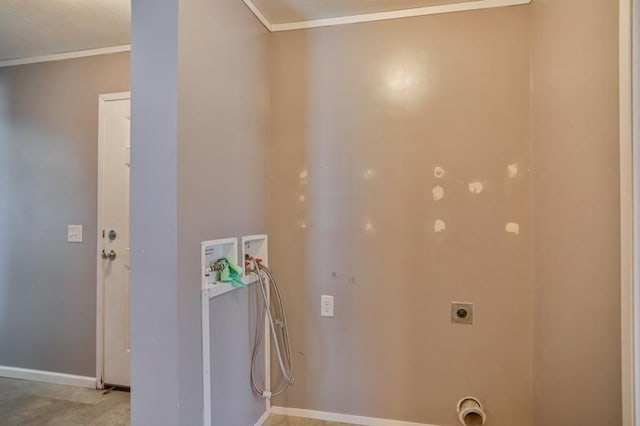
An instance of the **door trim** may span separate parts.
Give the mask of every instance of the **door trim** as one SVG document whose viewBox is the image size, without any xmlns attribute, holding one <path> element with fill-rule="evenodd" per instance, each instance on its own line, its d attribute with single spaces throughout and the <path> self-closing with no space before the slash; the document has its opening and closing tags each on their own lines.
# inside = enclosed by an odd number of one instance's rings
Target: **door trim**
<svg viewBox="0 0 640 426">
<path fill-rule="evenodd" d="M 639 366 L 637 345 L 640 341 L 638 337 L 638 310 L 640 306 L 638 302 L 638 274 L 640 270 L 637 257 L 640 239 L 638 233 L 640 228 L 638 218 L 640 211 L 639 180 L 638 123 L 636 115 L 638 111 L 638 53 L 638 28 L 637 16 L 640 0 L 620 0 L 619 7 L 620 18 L 619 22 L 620 36 L 619 41 L 620 119 L 620 257 L 621 286 L 620 290 L 621 312 L 621 354 L 622 414 L 623 426 L 638 426 L 638 380 Z"/>
<path fill-rule="evenodd" d="M 105 147 L 106 142 L 105 137 L 104 107 L 107 102 L 121 100 L 131 99 L 131 92 L 118 92 L 120 93 L 103 94 L 99 95 L 98 120 L 98 184 L 97 193 L 98 197 L 97 202 L 97 239 L 96 262 L 97 279 L 96 308 L 96 389 L 104 389 L 104 277 L 102 271 L 102 260 L 100 256 L 103 241 L 102 232 L 104 228 L 103 219 L 103 179 L 104 169 Z"/>
</svg>

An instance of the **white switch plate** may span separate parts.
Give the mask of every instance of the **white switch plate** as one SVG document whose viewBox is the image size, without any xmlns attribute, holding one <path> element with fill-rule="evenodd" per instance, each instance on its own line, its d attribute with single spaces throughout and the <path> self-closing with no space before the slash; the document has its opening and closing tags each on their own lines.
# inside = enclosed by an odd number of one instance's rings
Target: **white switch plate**
<svg viewBox="0 0 640 426">
<path fill-rule="evenodd" d="M 321 317 L 334 317 L 334 297 L 330 295 L 322 295 L 321 298 Z"/>
<path fill-rule="evenodd" d="M 82 243 L 83 241 L 83 225 L 68 225 L 68 235 L 67 240 L 68 242 L 77 243 Z"/>
</svg>

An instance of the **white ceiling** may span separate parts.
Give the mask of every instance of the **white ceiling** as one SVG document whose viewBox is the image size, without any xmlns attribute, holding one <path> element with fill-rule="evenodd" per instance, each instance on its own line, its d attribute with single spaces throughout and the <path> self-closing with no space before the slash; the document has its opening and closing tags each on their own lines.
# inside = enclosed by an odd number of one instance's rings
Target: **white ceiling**
<svg viewBox="0 0 640 426">
<path fill-rule="evenodd" d="M 253 3 L 271 24 L 278 24 L 355 15 L 411 9 L 448 4 L 473 2 L 483 0 L 252 0 Z"/>
<path fill-rule="evenodd" d="M 130 8 L 131 0 L 0 0 L 0 60 L 22 58 L 128 44 L 130 43 Z"/>
</svg>

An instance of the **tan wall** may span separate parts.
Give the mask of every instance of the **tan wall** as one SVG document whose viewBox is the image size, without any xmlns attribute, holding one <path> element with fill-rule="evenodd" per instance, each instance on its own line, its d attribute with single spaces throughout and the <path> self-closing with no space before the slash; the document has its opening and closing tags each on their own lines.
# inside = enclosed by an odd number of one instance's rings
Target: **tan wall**
<svg viewBox="0 0 640 426">
<path fill-rule="evenodd" d="M 240 0 L 180 0 L 178 126 L 178 297 L 181 308 L 179 327 L 181 354 L 181 425 L 200 425 L 202 393 L 200 302 L 201 287 L 200 242 L 204 240 L 266 233 L 266 150 L 268 146 L 270 109 L 268 32 Z M 253 396 L 249 380 L 251 331 L 255 314 L 250 314 L 249 291 L 241 290 L 220 297 L 211 302 L 212 424 L 216 426 L 252 426 L 265 411 L 264 398 Z"/>
<path fill-rule="evenodd" d="M 613 426 L 621 424 L 619 302 L 618 70 L 618 2 L 613 0 L 533 0 L 532 9 L 532 152 L 534 174 L 533 184 L 535 301 L 534 390 L 534 425 L 539 426 Z"/>
<path fill-rule="evenodd" d="M 128 91 L 130 59 L 128 52 L 61 61 L 0 68 L 0 365 L 35 369 L 95 377 L 96 355 L 96 264 L 98 150 L 98 94 Z M 65 241 L 68 224 L 84 224 L 84 243 L 71 245 Z"/>
<path fill-rule="evenodd" d="M 273 401 L 277 405 L 446 425 L 457 424 L 454 407 L 459 398 L 470 393 L 486 402 L 492 425 L 530 425 L 532 328 L 530 272 L 529 89 L 529 8 L 508 8 L 273 34 L 273 135 L 270 153 L 270 259 L 283 289 L 292 334 L 297 382 L 286 395 Z M 475 302 L 475 325 L 452 325 L 449 320 L 449 301 Z M 335 295 L 335 319 L 320 319 L 320 295 Z M 470 194 L 468 182 L 480 180 L 486 189 L 479 195 Z M 432 200 L 432 186 L 442 185 L 446 195 L 440 202 Z M 507 165 L 517 163 L 521 173 L 516 179 L 507 179 Z M 520 235 L 505 233 L 506 222 L 520 223 Z M 436 233 L 432 227 L 438 218 L 446 221 L 446 232 Z M 433 177 L 436 165 L 447 170 L 443 179 Z"/>
</svg>

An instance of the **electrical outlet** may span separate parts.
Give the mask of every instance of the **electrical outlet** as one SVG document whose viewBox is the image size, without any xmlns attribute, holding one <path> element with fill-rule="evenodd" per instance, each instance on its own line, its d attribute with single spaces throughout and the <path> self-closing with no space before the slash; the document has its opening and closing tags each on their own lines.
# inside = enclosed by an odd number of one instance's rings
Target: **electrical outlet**
<svg viewBox="0 0 640 426">
<path fill-rule="evenodd" d="M 469 325 L 473 324 L 473 303 L 451 302 L 451 323 L 465 324 Z"/>
<path fill-rule="evenodd" d="M 321 317 L 334 317 L 334 297 L 329 295 L 322 295 L 321 298 Z"/>
</svg>

